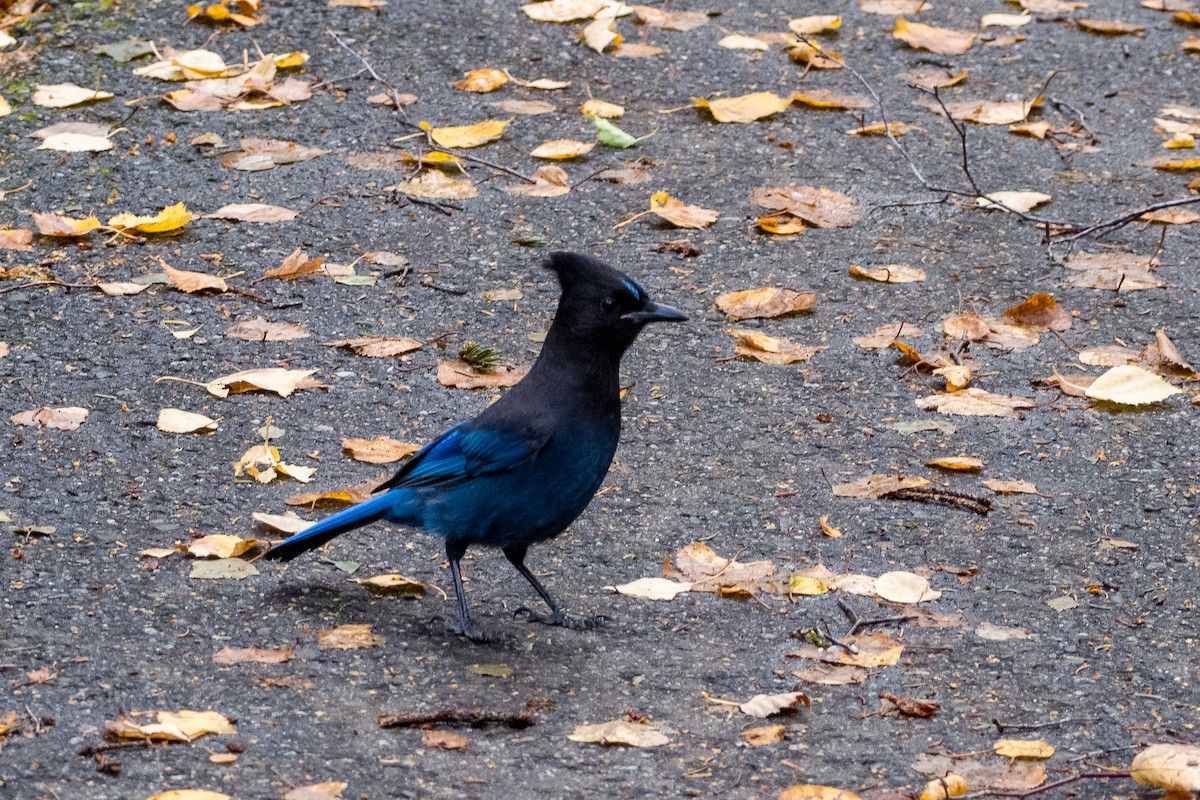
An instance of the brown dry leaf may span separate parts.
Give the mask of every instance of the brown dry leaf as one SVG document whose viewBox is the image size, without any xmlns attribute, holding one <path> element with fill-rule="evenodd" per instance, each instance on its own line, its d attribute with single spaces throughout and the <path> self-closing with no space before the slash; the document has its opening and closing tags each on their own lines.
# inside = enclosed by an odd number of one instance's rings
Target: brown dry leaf
<svg viewBox="0 0 1200 800">
<path fill-rule="evenodd" d="M 274 649 L 250 648 L 233 648 L 226 645 L 212 656 L 212 663 L 225 665 L 245 663 L 255 663 L 274 664 L 285 663 L 292 658 L 293 650 L 289 647 Z"/>
<path fill-rule="evenodd" d="M 879 597 L 887 601 L 903 604 L 913 604 L 936 600 L 941 597 L 942 592 L 931 589 L 928 579 L 911 572 L 903 571 L 891 571 L 878 576 L 875 580 L 875 590 Z"/>
<path fill-rule="evenodd" d="M 715 121 L 723 123 L 749 123 L 779 113 L 787 109 L 792 103 L 792 97 L 781 97 L 768 90 L 747 95 L 710 100 L 697 97 L 691 98 L 697 108 L 707 109 Z"/>
<path fill-rule="evenodd" d="M 791 19 L 788 23 L 789 30 L 799 36 L 817 35 L 836 32 L 841 26 L 841 17 L 837 15 L 814 15 Z"/>
<path fill-rule="evenodd" d="M 313 522 L 302 519 L 293 512 L 289 511 L 283 515 L 270 514 L 259 512 L 255 512 L 251 515 L 254 520 L 265 526 L 289 535 L 297 533 L 311 526 Z"/>
<path fill-rule="evenodd" d="M 169 282 L 172 287 L 186 293 L 193 293 L 207 291 L 214 291 L 220 293 L 229 291 L 229 286 L 222 278 L 208 274 L 175 269 L 162 261 L 163 270 L 167 277 Z"/>
<path fill-rule="evenodd" d="M 933 4 L 927 0 L 859 0 L 860 11 L 866 13 L 892 16 L 906 14 L 913 14 L 933 9 Z"/>
<path fill-rule="evenodd" d="M 536 170 L 531 177 L 536 181 L 532 184 L 524 182 L 507 185 L 503 188 L 507 193 L 520 196 L 550 198 L 564 195 L 570 191 L 570 184 L 569 177 L 565 170 L 555 165 L 544 165 Z"/>
<path fill-rule="evenodd" d="M 725 293 L 718 296 L 716 300 L 717 308 L 721 311 L 732 321 L 756 318 L 775 318 L 807 311 L 815 305 L 816 299 L 815 295 L 784 287 L 765 287 L 754 289 Z"/>
<path fill-rule="evenodd" d="M 1034 191 L 996 191 L 977 198 L 976 205 L 986 209 L 1027 213 L 1041 205 L 1050 202 L 1053 198 L 1049 195 Z"/>
<path fill-rule="evenodd" d="M 1054 375 L 1047 377 L 1034 379 L 1033 383 L 1051 388 L 1057 388 L 1068 396 L 1079 397 L 1086 397 L 1086 390 L 1095 379 L 1090 376 L 1064 376 L 1055 371 Z"/>
<path fill-rule="evenodd" d="M 946 392 L 956 392 L 966 388 L 970 383 L 973 376 L 973 371 L 968 365 L 951 364 L 933 369 L 932 374 L 942 377 L 946 382 Z"/>
<path fill-rule="evenodd" d="M 964 795 L 970 790 L 970 784 L 960 775 L 952 772 L 929 781 L 918 798 L 918 800 L 946 800 Z"/>
<path fill-rule="evenodd" d="M 114 297 L 123 296 L 130 296 L 139 294 L 149 288 L 149 284 L 141 284 L 129 282 L 100 282 L 95 285 L 106 295 Z"/>
<path fill-rule="evenodd" d="M 1124 252 L 1110 252 L 1098 253 L 1076 252 L 1063 261 L 1065 267 L 1073 272 L 1068 281 L 1068 286 L 1107 290 L 1134 291 L 1161 287 L 1165 284 L 1151 273 L 1159 264 L 1157 257 Z"/>
<path fill-rule="evenodd" d="M 946 108 L 954 119 L 982 125 L 1009 125 L 1024 122 L 1038 101 L 1016 100 L 1014 101 L 958 101 L 945 103 Z M 935 103 L 921 103 L 939 115 L 943 113 L 940 106 Z"/>
<path fill-rule="evenodd" d="M 320 148 L 303 146 L 293 142 L 253 138 L 245 138 L 240 140 L 241 151 L 228 154 L 221 159 L 221 165 L 241 171 L 260 171 L 270 169 L 276 166 L 311 160 L 329 152 Z"/>
<path fill-rule="evenodd" d="M 348 786 L 347 782 L 331 781 L 292 788 L 283 796 L 283 800 L 342 800 L 342 794 Z M 386 5 L 386 0 L 330 0 L 331 7 L 336 3 L 349 5 L 353 4 L 357 7 L 377 8 Z"/>
<path fill-rule="evenodd" d="M 289 341 L 308 337 L 311 335 L 296 323 L 276 322 L 270 322 L 260 317 L 256 317 L 233 324 L 225 330 L 224 335 L 228 337 L 249 341 Z"/>
<path fill-rule="evenodd" d="M 886 283 L 901 283 L 920 282 L 926 280 L 926 271 L 922 268 L 916 268 L 903 265 L 894 264 L 878 267 L 862 267 L 855 265 L 849 266 L 849 273 L 852 277 Z"/>
<path fill-rule="evenodd" d="M 802 41 L 797 41 L 788 48 L 788 55 L 795 61 L 806 65 L 808 69 L 827 70 L 843 69 L 845 60 L 843 55 L 833 50 Z"/>
<path fill-rule="evenodd" d="M 811 645 L 804 645 L 797 650 L 787 653 L 789 657 L 800 658 L 834 664 L 871 668 L 889 666 L 897 664 L 904 650 L 902 645 L 886 634 L 862 634 L 853 636 L 845 637 L 846 644 L 855 646 L 859 652 L 851 653 L 839 647 L 833 646 L 824 649 Z"/>
<path fill-rule="evenodd" d="M 264 368 L 244 371 L 216 378 L 208 382 L 205 387 L 211 395 L 222 398 L 231 394 L 261 390 L 275 393 L 285 397 L 300 389 L 329 388 L 312 377 L 316 370 L 305 370 L 278 368 Z"/>
<path fill-rule="evenodd" d="M 1033 638 L 1029 631 L 1024 629 L 998 626 L 988 622 L 981 622 L 974 631 L 979 638 L 991 641 L 1001 641 L 1024 640 Z"/>
<path fill-rule="evenodd" d="M 1039 121 L 1020 123 L 1009 126 L 1009 132 L 1015 135 L 1022 136 L 1039 140 L 1044 140 L 1046 136 L 1053 129 L 1049 122 Z"/>
<path fill-rule="evenodd" d="M 1071 328 L 1072 320 L 1070 313 L 1061 307 L 1052 295 L 1045 293 L 1039 293 L 1030 297 L 1020 304 L 1008 309 L 1003 313 L 1002 318 L 1013 324 L 1039 331 L 1052 331 L 1063 332 Z"/>
<path fill-rule="evenodd" d="M 870 108 L 875 105 L 873 99 L 860 95 L 850 95 L 822 89 L 809 89 L 803 92 L 797 92 L 792 95 L 792 101 L 806 106 L 819 109 L 850 110 Z"/>
<path fill-rule="evenodd" d="M 228 204 L 205 216 L 207 218 L 256 223 L 275 223 L 289 221 L 298 216 L 299 212 L 279 206 L 257 203 Z"/>
<path fill-rule="evenodd" d="M 856 685 L 864 683 L 869 676 L 869 672 L 863 667 L 847 665 L 837 665 L 818 663 L 808 668 L 791 672 L 793 676 L 804 682 L 821 685 Z"/>
<path fill-rule="evenodd" d="M 466 737 L 446 731 L 432 730 L 422 730 L 421 735 L 422 745 L 426 747 L 447 750 L 454 750 L 465 749 L 469 743 Z"/>
<path fill-rule="evenodd" d="M 1109 345 L 1101 347 L 1087 349 L 1079 352 L 1077 356 L 1080 362 L 1086 365 L 1093 366 L 1113 367 L 1120 366 L 1134 362 L 1138 360 L 1141 352 L 1131 348 L 1114 345 Z"/>
<path fill-rule="evenodd" d="M 1200 374 L 1184 357 L 1167 335 L 1165 331 L 1156 331 L 1155 341 L 1147 345 L 1137 357 L 1140 362 L 1162 375 L 1179 378 L 1190 381 L 1200 379 Z"/>
<path fill-rule="evenodd" d="M 570 139 L 556 139 L 542 143 L 529 152 L 532 157 L 554 160 L 563 160 L 577 158 L 590 152 L 596 145 L 596 141 L 586 142 Z"/>
<path fill-rule="evenodd" d="M 924 329 L 909 323 L 901 323 L 881 326 L 868 335 L 855 337 L 851 340 L 858 346 L 868 350 L 876 350 L 890 347 L 901 335 L 912 338 L 924 336 Z"/>
<path fill-rule="evenodd" d="M 889 131 L 893 137 L 899 137 L 920 129 L 907 123 L 901 122 L 889 122 L 886 127 L 883 123 L 877 123 L 861 126 L 847 130 L 845 134 L 855 136 L 886 136 Z"/>
<path fill-rule="evenodd" d="M 308 506 L 314 509 L 319 508 L 335 508 L 347 506 L 362 502 L 372 497 L 372 491 L 383 478 L 366 483 L 322 492 L 311 492 L 298 494 L 287 498 L 284 502 L 291 506 Z"/>
<path fill-rule="evenodd" d="M 187 545 L 185 549 L 188 554 L 197 558 L 234 558 L 242 555 L 259 547 L 262 543 L 256 539 L 244 539 L 237 536 L 225 534 L 213 534 L 196 539 Z"/>
<path fill-rule="evenodd" d="M 774 565 L 769 561 L 740 562 L 722 557 L 702 542 L 694 542 L 677 551 L 675 561 L 676 571 L 686 580 L 691 582 L 691 591 L 714 592 L 724 588 L 741 587 L 753 590 L 761 583 L 770 580 L 774 575 Z"/>
<path fill-rule="evenodd" d="M 725 36 L 717 42 L 718 46 L 728 49 L 741 50 L 768 51 L 770 48 L 770 44 L 762 39 L 754 36 L 743 34 L 730 34 Z"/>
<path fill-rule="evenodd" d="M 892 704 L 899 713 L 904 716 L 918 718 L 929 718 L 935 716 L 937 712 L 941 710 L 940 704 L 933 701 L 924 701 L 909 697 L 897 695 L 890 692 L 882 691 L 877 694 L 880 699 Z"/>
<path fill-rule="evenodd" d="M 442 147 L 453 149 L 467 149 L 481 146 L 497 140 L 502 136 L 507 126 L 512 122 L 513 118 L 501 120 L 486 120 L 469 125 L 434 128 L 423 122 L 421 126 L 428 130 L 434 142 Z"/>
<path fill-rule="evenodd" d="M 1119 36 L 1140 33 L 1145 30 L 1144 26 L 1121 21 L 1084 18 L 1077 18 L 1073 21 L 1083 31 L 1094 34 L 1108 36 Z"/>
<path fill-rule="evenodd" d="M 740 738 L 752 747 L 759 747 L 778 743 L 786 740 L 787 726 L 782 724 L 756 727 L 743 730 L 740 734 Z"/>
<path fill-rule="evenodd" d="M 1200 170 L 1200 158 L 1188 158 L 1190 159 L 1173 160 L 1169 159 L 1152 162 L 1151 166 L 1156 169 L 1171 172 L 1186 172 Z"/>
<path fill-rule="evenodd" d="M 419 581 L 397 574 L 385 574 L 363 579 L 354 579 L 355 582 L 363 586 L 367 591 L 376 596 L 403 596 L 418 597 L 423 596 L 428 585 Z"/>
<path fill-rule="evenodd" d="M 299 277 L 316 272 L 324 265 L 325 259 L 321 257 L 310 259 L 306 251 L 298 248 L 286 257 L 280 266 L 271 270 L 264 274 L 262 279 L 270 279 L 293 280 Z"/>
<path fill-rule="evenodd" d="M 78 407 L 40 407 L 12 415 L 9 419 L 11 424 L 26 426 L 35 426 L 39 428 L 50 428 L 65 431 L 77 430 L 86 419 L 89 413 L 89 409 Z"/>
<path fill-rule="evenodd" d="M 667 744 L 671 741 L 652 723 L 622 719 L 598 724 L 577 726 L 567 738 L 573 741 L 610 746 L 614 745 L 638 747 L 655 747 Z"/>
<path fill-rule="evenodd" d="M 491 102 L 488 105 L 510 114 L 525 115 L 538 115 L 552 113 L 557 110 L 554 105 L 545 101 L 523 100 L 516 100 L 510 99 Z"/>
<path fill-rule="evenodd" d="M 717 220 L 720 213 L 697 206 L 686 204 L 677 199 L 672 197 L 666 191 L 659 191 L 651 195 L 649 212 L 680 228 L 698 229 L 707 227 Z"/>
<path fill-rule="evenodd" d="M 1143 214 L 1139 219 L 1146 222 L 1161 224 L 1194 224 L 1200 221 L 1200 214 L 1190 209 L 1184 208 L 1165 208 Z"/>
<path fill-rule="evenodd" d="M 943 414 L 967 416 L 988 416 L 1005 417 L 1012 416 L 1015 410 L 1035 407 L 1039 404 L 1031 399 L 1015 396 L 990 393 L 978 388 L 968 388 L 959 392 L 933 395 L 915 400 L 917 407 L 923 410 L 935 410 Z"/>
<path fill-rule="evenodd" d="M 631 6 L 639 22 L 648 26 L 683 32 L 691 30 L 706 24 L 709 18 L 708 14 L 701 12 L 679 11 L 670 11 L 642 5 Z"/>
<path fill-rule="evenodd" d="M 766 233 L 774 235 L 792 235 L 802 233 L 807 227 L 801 219 L 785 212 L 783 213 L 757 218 L 755 223 L 758 228 Z"/>
<path fill-rule="evenodd" d="M 199 712 L 185 709 L 177 712 L 142 712 L 142 714 L 155 713 L 156 723 L 138 724 L 131 717 L 121 716 L 117 721 L 106 723 L 105 737 L 110 740 L 134 739 L 172 742 L 189 742 L 207 734 L 236 735 L 236 730 L 231 721 L 215 711 Z"/>
<path fill-rule="evenodd" d="M 1041 496 L 1048 496 L 1039 491 L 1032 482 L 1024 480 L 1011 480 L 986 479 L 982 482 L 990 489 L 999 494 L 1033 494 Z"/>
<path fill-rule="evenodd" d="M 337 649 L 363 649 L 386 644 L 387 640 L 384 636 L 373 633 L 371 624 L 345 624 L 332 629 L 317 631 L 317 640 L 318 648 L 322 650 Z"/>
<path fill-rule="evenodd" d="M 67 238 L 84 236 L 102 226 L 99 220 L 94 216 L 78 219 L 47 212 L 33 212 L 32 217 L 40 235 Z"/>
<path fill-rule="evenodd" d="M 343 451 L 349 458 L 366 463 L 381 464 L 395 463 L 411 455 L 420 449 L 420 445 L 404 442 L 385 436 L 381 436 L 373 439 L 351 438 L 343 438 L 342 443 Z"/>
<path fill-rule="evenodd" d="M 581 114 L 585 116 L 598 117 L 604 119 L 617 119 L 623 116 L 625 111 L 623 106 L 613 103 L 592 98 L 582 103 L 579 109 Z"/>
<path fill-rule="evenodd" d="M 1001 739 L 996 742 L 993 749 L 996 754 L 1007 758 L 1020 759 L 1043 760 L 1048 759 L 1054 755 L 1055 748 L 1043 740 L 1029 740 Z"/>
<path fill-rule="evenodd" d="M 546 2 L 535 2 L 522 6 L 522 9 L 531 20 L 542 22 L 565 23 L 589 19 L 607 5 L 606 0 L 550 0 Z"/>
<path fill-rule="evenodd" d="M 1188 794 L 1200 792 L 1200 747 L 1189 744 L 1155 744 L 1141 751 L 1134 757 L 1130 769 L 1131 777 L 1138 783 L 1155 786 L 1168 791 L 1168 797 L 1186 798 Z"/>
<path fill-rule="evenodd" d="M 929 480 L 919 477 L 909 477 L 905 478 L 881 474 L 873 474 L 848 483 L 835 484 L 832 488 L 833 495 L 839 497 L 845 497 L 871 499 L 877 499 L 897 491 L 905 489 L 921 488 L 930 484 Z"/>
<path fill-rule="evenodd" d="M 746 702 L 739 704 L 738 709 L 749 716 L 759 718 L 765 718 L 779 714 L 796 710 L 801 706 L 811 709 L 811 701 L 807 695 L 801 692 L 788 692 L 780 694 L 768 695 L 762 694 L 756 695 Z"/>
<path fill-rule="evenodd" d="M 456 200 L 471 199 L 479 196 L 479 191 L 471 180 L 454 178 L 437 169 L 425 171 L 419 175 L 400 184 L 396 187 L 401 193 L 417 197 L 439 200 Z"/>
<path fill-rule="evenodd" d="M 499 88 L 509 81 L 508 77 L 503 70 L 492 68 L 470 70 L 464 74 L 464 78 L 451 84 L 452 87 L 463 91 L 475 93 L 489 93 Z"/>
<path fill-rule="evenodd" d="M 913 765 L 914 769 L 924 774 L 943 775 L 954 773 L 959 775 L 976 791 L 993 790 L 1004 793 L 1016 793 L 1032 789 L 1044 783 L 1047 776 L 1045 767 L 1042 763 L 1013 761 L 986 764 L 973 760 L 921 753 Z"/>
<path fill-rule="evenodd" d="M 349 349 L 361 356 L 376 358 L 394 357 L 405 355 L 421 348 L 424 344 L 418 340 L 407 337 L 393 337 L 363 336 L 350 339 L 344 339 L 328 343 L 328 346 L 334 346 Z"/>
<path fill-rule="evenodd" d="M 857 794 L 840 788 L 822 785 L 806 784 L 799 784 L 785 788 L 780 794 L 777 800 L 862 800 Z M 862 2 L 897 2 L 897 0 L 862 0 Z"/>
<path fill-rule="evenodd" d="M 956 72 L 934 67 L 925 67 L 900 73 L 900 77 L 908 83 L 926 89 L 947 88 L 960 84 L 968 78 L 968 72 L 965 68 Z"/>
<path fill-rule="evenodd" d="M 491 389 L 511 387 L 520 381 L 529 371 L 529 367 L 510 365 L 505 365 L 488 372 L 480 371 L 460 360 L 449 360 L 439 363 L 437 370 L 437 379 L 439 383 L 450 388 L 471 389 Z"/>
<path fill-rule="evenodd" d="M 914 49 L 925 50 L 943 55 L 960 55 L 967 52 L 973 45 L 977 38 L 976 33 L 935 27 L 915 22 L 909 22 L 900 16 L 896 21 L 892 37 L 903 41 Z"/>
<path fill-rule="evenodd" d="M 32 250 L 32 231 L 27 228 L 22 228 L 18 229 L 0 229 L 0 250 L 23 251 L 28 251 Z"/>
<path fill-rule="evenodd" d="M 823 346 L 810 346 L 800 345 L 786 339 L 770 336 L 757 331 L 734 329 L 725 329 L 735 337 L 735 353 L 737 357 L 748 358 L 765 363 L 780 365 L 786 365 L 805 362 L 826 347 Z"/>
<path fill-rule="evenodd" d="M 1157 375 L 1137 366 L 1127 364 L 1114 367 L 1096 379 L 1088 388 L 1086 393 L 1089 398 L 1122 405 L 1138 406 L 1158 403 L 1182 391 Z"/>
<path fill-rule="evenodd" d="M 218 421 L 201 414 L 174 408 L 162 408 L 159 413 L 156 423 L 156 427 L 164 432 L 185 434 L 204 433 L 210 433 L 216 430 L 218 426 Z"/>
<path fill-rule="evenodd" d="M 757 188 L 751 192 L 750 202 L 776 212 L 785 211 L 816 227 L 851 227 L 858 221 L 860 213 L 853 199 L 847 195 L 824 187 L 799 186 Z"/>
<path fill-rule="evenodd" d="M 930 459 L 925 462 L 927 466 L 951 471 L 968 472 L 977 472 L 981 471 L 984 465 L 981 459 L 973 457 L 957 456 L 959 457 L 941 457 Z"/>
<path fill-rule="evenodd" d="M 672 600 L 680 594 L 691 590 L 692 584 L 659 577 L 649 577 L 637 579 L 628 583 L 609 587 L 620 594 L 638 599 L 657 600 Z"/>
<path fill-rule="evenodd" d="M 70 83 L 61 84 L 38 84 L 29 101 L 34 105 L 47 108 L 65 108 L 99 100 L 106 100 L 114 97 L 113 93 L 94 89 L 89 89 Z"/>
</svg>

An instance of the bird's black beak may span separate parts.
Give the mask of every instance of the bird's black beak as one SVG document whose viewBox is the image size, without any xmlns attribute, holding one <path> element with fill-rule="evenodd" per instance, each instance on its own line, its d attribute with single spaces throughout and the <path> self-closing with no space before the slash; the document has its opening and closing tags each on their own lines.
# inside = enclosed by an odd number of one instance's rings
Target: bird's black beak
<svg viewBox="0 0 1200 800">
<path fill-rule="evenodd" d="M 621 319 L 639 324 L 644 324 L 652 322 L 679 322 L 687 320 L 687 316 L 677 309 L 667 305 L 648 302 L 640 310 L 627 313 L 622 315 Z"/>
</svg>

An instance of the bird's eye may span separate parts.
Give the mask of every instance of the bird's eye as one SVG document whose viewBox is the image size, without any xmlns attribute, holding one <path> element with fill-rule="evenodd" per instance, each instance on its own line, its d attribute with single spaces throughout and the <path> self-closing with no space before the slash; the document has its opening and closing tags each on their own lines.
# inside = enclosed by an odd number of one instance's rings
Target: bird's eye
<svg viewBox="0 0 1200 800">
<path fill-rule="evenodd" d="M 618 303 L 616 299 L 612 297 L 606 297 L 602 303 L 602 306 L 605 311 L 612 311 L 618 307 Z"/>
</svg>

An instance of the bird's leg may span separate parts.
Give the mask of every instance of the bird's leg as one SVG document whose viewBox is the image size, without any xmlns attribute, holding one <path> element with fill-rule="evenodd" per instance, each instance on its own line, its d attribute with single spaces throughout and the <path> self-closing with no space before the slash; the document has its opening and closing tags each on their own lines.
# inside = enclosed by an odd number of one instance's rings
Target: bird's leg
<svg viewBox="0 0 1200 800">
<path fill-rule="evenodd" d="M 477 643 L 492 643 L 505 641 L 504 635 L 479 626 L 471 620 L 467 606 L 461 574 L 460 561 L 466 551 L 467 546 L 447 541 L 446 550 L 450 566 L 458 603 L 459 616 L 457 621 L 447 621 L 446 625 L 447 629 Z"/>
<path fill-rule="evenodd" d="M 609 619 L 605 615 L 589 616 L 580 616 L 567 613 L 553 598 L 548 591 L 532 572 L 525 566 L 524 561 L 527 550 L 526 546 L 514 546 L 503 549 L 503 553 L 513 566 L 530 584 L 551 610 L 549 614 L 539 614 L 525 607 L 517 609 L 513 615 L 523 615 L 530 620 L 544 624 L 561 626 L 574 630 L 593 630 Z"/>
</svg>

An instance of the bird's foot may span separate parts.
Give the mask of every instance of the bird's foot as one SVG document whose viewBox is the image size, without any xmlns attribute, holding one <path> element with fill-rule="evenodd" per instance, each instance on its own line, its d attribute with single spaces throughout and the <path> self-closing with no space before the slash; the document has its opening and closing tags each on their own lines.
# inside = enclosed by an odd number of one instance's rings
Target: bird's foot
<svg viewBox="0 0 1200 800">
<path fill-rule="evenodd" d="M 502 631 L 482 626 L 471 620 L 452 619 L 445 622 L 447 631 L 462 636 L 467 639 L 478 644 L 496 644 L 509 642 L 513 639 L 512 635 Z"/>
<path fill-rule="evenodd" d="M 578 631 L 594 630 L 600 627 L 605 623 L 611 621 L 610 617 L 603 615 L 587 616 L 570 614 L 560 609 L 547 614 L 538 613 L 524 606 L 514 611 L 514 617 L 520 616 L 530 621 L 542 624 L 562 627 Z"/>
</svg>

